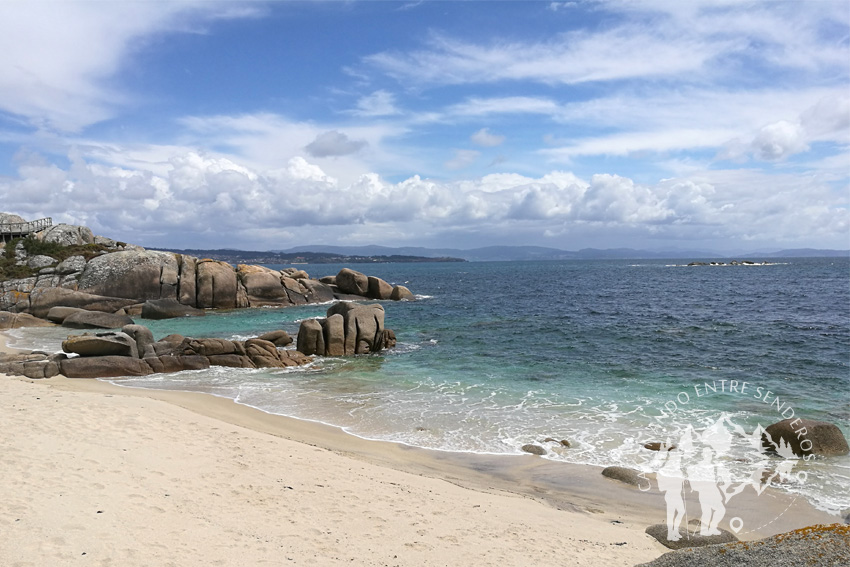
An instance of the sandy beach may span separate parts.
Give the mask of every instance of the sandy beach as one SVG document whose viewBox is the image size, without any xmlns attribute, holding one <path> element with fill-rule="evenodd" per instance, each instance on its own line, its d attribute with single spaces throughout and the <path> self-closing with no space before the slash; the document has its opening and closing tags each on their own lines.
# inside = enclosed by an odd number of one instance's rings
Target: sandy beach
<svg viewBox="0 0 850 567">
<path fill-rule="evenodd" d="M 534 457 L 476 456 L 425 451 L 395 444 L 361 440 L 328 426 L 271 415 L 218 398 L 198 394 L 129 389 L 93 380 L 54 379 L 33 381 L 20 377 L 0 377 L 0 429 L 3 433 L 0 493 L 0 564 L 11 566 L 72 565 L 387 565 L 632 565 L 651 560 L 668 550 L 643 532 L 648 525 L 664 521 L 663 499 L 601 477 L 596 469 L 550 462 Z M 771 526 L 773 533 L 826 520 L 826 516 L 799 503 L 796 510 Z"/>
</svg>

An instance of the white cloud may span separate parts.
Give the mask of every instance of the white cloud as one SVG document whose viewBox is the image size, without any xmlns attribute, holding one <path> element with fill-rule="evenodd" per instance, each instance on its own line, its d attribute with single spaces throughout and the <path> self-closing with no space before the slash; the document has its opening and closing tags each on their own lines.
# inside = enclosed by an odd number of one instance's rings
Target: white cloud
<svg viewBox="0 0 850 567">
<path fill-rule="evenodd" d="M 349 155 L 357 152 L 367 146 L 368 142 L 361 140 L 352 140 L 345 134 L 336 130 L 331 130 L 317 135 L 314 141 L 305 146 L 305 150 L 313 157 L 329 157 Z"/>
<path fill-rule="evenodd" d="M 574 84 L 586 82 L 679 77 L 693 81 L 693 75 L 734 77 L 742 71 L 739 60 L 758 59 L 777 68 L 810 72 L 827 69 L 846 71 L 846 49 L 839 30 L 846 30 L 846 10 L 837 2 L 813 2 L 803 11 L 794 3 L 760 2 L 742 4 L 738 2 L 631 2 L 610 1 L 594 3 L 605 24 L 593 29 L 567 32 L 549 40 L 477 43 L 435 34 L 422 49 L 405 53 L 384 51 L 364 58 L 365 63 L 403 82 L 421 85 L 463 84 L 526 80 L 550 84 Z M 834 41 L 823 41 L 829 28 L 839 34 Z M 557 11 L 564 3 L 551 3 L 549 7 Z"/>
<path fill-rule="evenodd" d="M 396 106 L 396 99 L 394 94 L 384 90 L 378 90 L 367 96 L 360 98 L 357 103 L 357 107 L 350 113 L 354 115 L 364 117 L 372 117 L 391 116 L 400 114 L 401 112 Z"/>
<path fill-rule="evenodd" d="M 517 96 L 513 97 L 501 97 L 491 98 L 473 97 L 463 102 L 450 106 L 446 111 L 447 116 L 460 116 L 469 117 L 484 116 L 494 114 L 532 114 L 555 115 L 560 114 L 560 106 L 550 99 L 526 96 Z"/>
<path fill-rule="evenodd" d="M 759 159 L 771 161 L 782 160 L 791 155 L 809 149 L 804 140 L 805 134 L 800 124 L 786 121 L 780 121 L 761 128 L 753 141 L 752 146 L 754 155 Z"/>
<path fill-rule="evenodd" d="M 554 12 L 576 6 L 578 4 L 575 2 L 550 2 L 548 9 Z"/>
<path fill-rule="evenodd" d="M 488 128 L 483 128 L 472 134 L 470 138 L 473 143 L 483 147 L 495 147 L 501 145 L 505 140 L 505 136 L 491 133 Z"/>
<path fill-rule="evenodd" d="M 5 194 L 4 209 L 27 217 L 52 216 L 58 222 L 86 223 L 100 234 L 142 244 L 178 247 L 235 246 L 262 249 L 351 238 L 354 233 L 363 242 L 386 243 L 391 234 L 394 242 L 420 242 L 425 233 L 436 239 L 467 233 L 468 245 L 516 242 L 517 235 L 539 243 L 559 235 L 567 240 L 548 244 L 575 249 L 574 236 L 581 234 L 584 246 L 609 242 L 613 235 L 634 244 L 642 239 L 682 239 L 697 242 L 749 242 L 775 247 L 781 244 L 844 247 L 850 225 L 850 196 L 831 187 L 831 181 L 804 175 L 771 175 L 751 170 L 708 170 L 652 184 L 642 184 L 626 177 L 600 173 L 586 181 L 568 172 L 556 171 L 536 178 L 508 172 L 459 181 L 435 181 L 414 176 L 394 184 L 371 172 L 349 182 L 341 182 L 302 157 L 292 157 L 280 168 L 259 170 L 229 158 L 184 150 L 169 157 L 162 173 L 93 163 L 77 152 L 69 156 L 71 165 L 65 169 L 32 155 L 21 162 L 17 179 L 0 179 L 0 193 Z"/>
<path fill-rule="evenodd" d="M 166 2 L 145 1 L 135 2 L 0 2 L 0 110 L 18 116 L 36 128 L 68 132 L 73 132 L 114 115 L 118 108 L 130 102 L 132 96 L 109 85 L 109 81 L 145 39 L 162 32 L 196 32 L 205 21 L 218 18 L 239 18 L 257 15 L 257 10 L 229 2 L 200 2 L 187 0 Z"/>
<path fill-rule="evenodd" d="M 811 143 L 825 141 L 840 144 L 850 143 L 850 96 L 833 92 L 822 97 L 809 107 L 788 114 L 797 114 L 793 120 L 776 120 L 758 128 L 753 132 L 746 132 L 729 140 L 723 145 L 720 157 L 725 159 L 742 160 L 750 156 L 762 161 L 782 161 L 793 155 L 808 151 Z"/>
<path fill-rule="evenodd" d="M 431 39 L 427 49 L 404 54 L 386 52 L 368 56 L 364 61 L 403 82 L 430 85 L 482 83 L 506 80 L 528 80 L 551 84 L 574 84 L 592 81 L 605 81 L 641 77 L 660 77 L 698 71 L 711 59 L 736 46 L 727 40 L 701 41 L 667 29 L 646 30 L 622 27 L 595 33 L 571 32 L 550 42 L 479 45 L 448 37 L 436 36 Z"/>
<path fill-rule="evenodd" d="M 404 125 L 380 123 L 368 123 L 364 125 L 298 122 L 277 114 L 259 113 L 255 114 L 186 117 L 179 122 L 189 130 L 181 133 L 181 137 L 187 146 L 208 147 L 227 147 L 244 162 L 257 169 L 269 169 L 293 156 L 309 157 L 330 175 L 350 184 L 361 175 L 376 170 L 392 172 L 402 169 L 407 172 L 423 168 L 418 155 L 408 155 L 396 146 L 387 144 L 386 140 L 402 135 L 408 130 Z M 325 158 L 310 154 L 305 148 L 330 131 L 344 132 L 349 142 L 337 145 L 331 144 L 326 148 L 320 145 L 314 147 L 320 155 L 332 149 Z M 354 149 L 354 145 L 365 142 L 357 151 L 339 155 L 339 150 Z M 115 159 L 123 159 L 115 153 Z"/>
</svg>

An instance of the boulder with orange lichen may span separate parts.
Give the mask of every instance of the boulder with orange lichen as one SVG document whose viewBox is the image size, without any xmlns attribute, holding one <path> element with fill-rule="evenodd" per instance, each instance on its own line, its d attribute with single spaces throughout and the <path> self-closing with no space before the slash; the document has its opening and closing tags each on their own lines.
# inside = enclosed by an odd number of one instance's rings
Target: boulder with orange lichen
<svg viewBox="0 0 850 567">
<path fill-rule="evenodd" d="M 648 563 L 642 564 L 636 567 L 686 567 L 708 565 L 715 567 L 768 567 L 785 566 L 830 567 L 845 567 L 850 564 L 850 526 L 841 524 L 819 524 L 757 540 L 714 545 L 698 548 L 688 548 L 670 552 Z"/>
</svg>

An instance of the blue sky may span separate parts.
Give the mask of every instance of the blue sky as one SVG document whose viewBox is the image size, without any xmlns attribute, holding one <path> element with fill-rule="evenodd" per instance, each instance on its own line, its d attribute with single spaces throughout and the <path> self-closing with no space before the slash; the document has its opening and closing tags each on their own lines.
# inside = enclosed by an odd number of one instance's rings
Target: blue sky
<svg viewBox="0 0 850 567">
<path fill-rule="evenodd" d="M 273 249 L 310 244 L 365 244 L 473 247 L 497 244 L 531 244 L 561 248 L 610 247 L 705 249 L 726 252 L 802 247 L 849 248 L 850 240 L 850 5 L 847 1 L 596 1 L 576 2 L 442 1 L 408 2 L 380 1 L 247 2 L 208 1 L 50 2 L 13 0 L 0 4 L 0 211 L 90 226 L 96 233 L 149 246 Z"/>
</svg>

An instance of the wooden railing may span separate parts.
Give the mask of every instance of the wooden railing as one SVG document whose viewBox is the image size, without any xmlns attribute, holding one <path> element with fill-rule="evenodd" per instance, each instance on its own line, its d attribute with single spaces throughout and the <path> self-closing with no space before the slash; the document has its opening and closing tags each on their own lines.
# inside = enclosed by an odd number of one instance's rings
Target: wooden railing
<svg viewBox="0 0 850 567">
<path fill-rule="evenodd" d="M 48 217 L 32 221 L 21 223 L 8 223 L 0 224 L 0 236 L 4 239 L 8 236 L 12 238 L 26 236 L 32 233 L 38 232 L 52 226 L 52 218 Z"/>
</svg>

